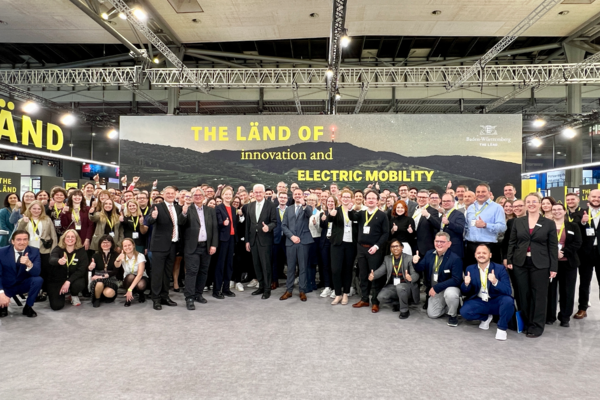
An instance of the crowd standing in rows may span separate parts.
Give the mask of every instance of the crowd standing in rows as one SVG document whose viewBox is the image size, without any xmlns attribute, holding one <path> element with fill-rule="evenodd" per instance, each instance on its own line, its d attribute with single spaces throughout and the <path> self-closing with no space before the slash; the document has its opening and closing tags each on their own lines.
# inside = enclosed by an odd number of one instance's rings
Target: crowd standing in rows
<svg viewBox="0 0 600 400">
<path fill-rule="evenodd" d="M 465 320 L 478 320 L 480 329 L 488 330 L 492 320 L 497 323 L 496 339 L 506 340 L 508 329 L 518 329 L 522 320 L 522 331 L 530 338 L 541 337 L 545 326 L 559 320 L 561 327 L 568 327 L 574 310 L 578 271 L 580 279 L 576 319 L 586 318 L 594 266 L 600 265 L 598 243 L 600 215 L 600 190 L 590 191 L 587 207 L 580 207 L 577 193 L 567 194 L 566 206 L 534 192 L 519 200 L 515 186 L 507 182 L 503 195 L 495 199 L 487 184 L 481 183 L 471 191 L 463 184 L 454 189 L 449 181 L 445 194 L 401 184 L 396 193 L 373 183 L 363 191 L 337 187 L 302 190 L 297 184 L 278 183 L 274 190 L 257 183 L 253 188 L 201 185 L 188 191 L 169 186 L 158 192 L 156 180 L 150 192 L 135 188 L 139 180 L 136 176 L 128 187 L 123 177 L 123 191 L 101 188 L 96 177 L 80 190 L 56 187 L 51 191 L 25 192 L 20 200 L 16 193 L 7 196 L 0 214 L 0 228 L 11 233 L 1 238 L 0 261 L 0 317 L 6 316 L 11 296 L 27 296 L 23 314 L 35 318 L 34 303 L 48 300 L 53 311 L 61 310 L 69 300 L 73 306 L 81 305 L 80 296 L 90 296 L 93 307 L 115 301 L 122 287 L 127 308 L 137 299 L 142 304 L 150 294 L 155 310 L 177 305 L 169 296 L 170 290 L 184 293 L 187 310 L 195 310 L 195 303 L 207 304 L 204 293 L 210 290 L 217 301 L 237 296 L 232 292 L 253 288 L 252 294 L 266 300 L 285 279 L 281 301 L 291 299 L 297 284 L 300 301 L 307 301 L 307 294 L 322 288 L 320 297 L 330 297 L 332 305 L 347 305 L 354 294 L 360 295 L 352 307 L 379 312 L 381 304 L 390 304 L 401 320 L 410 317 L 410 307 L 420 306 L 423 291 L 424 309 L 430 318 L 448 317 L 448 326 L 457 326 L 459 313 Z"/>
</svg>

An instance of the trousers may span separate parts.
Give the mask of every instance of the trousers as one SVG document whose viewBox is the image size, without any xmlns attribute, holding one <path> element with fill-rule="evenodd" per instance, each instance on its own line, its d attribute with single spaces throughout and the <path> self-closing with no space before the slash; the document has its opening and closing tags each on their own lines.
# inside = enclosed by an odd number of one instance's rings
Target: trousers
<svg viewBox="0 0 600 400">
<path fill-rule="evenodd" d="M 379 301 L 377 298 L 379 291 L 385 282 L 385 276 L 372 282 L 367 279 L 371 271 L 377 270 L 381 265 L 383 260 L 383 251 L 380 249 L 372 255 L 368 253 L 368 249 L 359 244 L 357 247 L 359 275 L 361 294 L 361 301 L 369 303 L 369 296 L 372 288 L 373 290 L 373 294 L 372 301 L 373 305 L 379 305 Z"/>
<path fill-rule="evenodd" d="M 490 314 L 499 316 L 499 320 L 497 324 L 498 329 L 506 331 L 508 327 L 508 324 L 514 314 L 514 301 L 511 296 L 501 295 L 495 298 L 491 298 L 486 302 L 479 298 L 479 296 L 465 302 L 461 308 L 460 312 L 463 318 L 467 320 L 476 320 L 485 321 Z"/>
<path fill-rule="evenodd" d="M 287 246 L 287 263 L 288 267 L 287 272 L 286 290 L 291 293 L 293 292 L 296 266 L 298 266 L 299 272 L 299 291 L 305 293 L 307 289 L 308 281 L 307 277 L 308 259 L 309 248 L 310 244 L 303 244 L 299 243 L 291 246 Z"/>
<path fill-rule="evenodd" d="M 536 268 L 530 257 L 527 257 L 525 265 L 521 266 L 514 266 L 516 282 L 518 289 L 518 294 L 520 297 L 521 313 L 524 323 L 527 328 L 527 333 L 531 333 L 537 335 L 541 335 L 544 331 L 546 319 L 546 308 L 548 291 L 549 273 L 549 268 Z"/>
<path fill-rule="evenodd" d="M 162 299 L 168 299 L 170 280 L 172 276 L 173 268 L 176 256 L 176 251 L 177 243 L 172 241 L 169 250 L 165 251 L 152 251 L 151 291 L 153 302 Z"/>
<path fill-rule="evenodd" d="M 427 304 L 427 313 L 430 318 L 438 318 L 448 314 L 453 317 L 457 316 L 457 312 L 459 304 L 460 290 L 458 287 L 449 287 L 432 297 L 429 297 Z"/>
<path fill-rule="evenodd" d="M 398 303 L 400 308 L 400 312 L 405 312 L 409 311 L 408 302 L 410 297 L 412 296 L 413 286 L 417 286 L 418 289 L 418 283 L 412 283 L 406 282 L 395 286 L 391 284 L 384 286 L 380 291 L 377 297 L 378 297 L 379 302 L 384 304 L 389 303 L 393 304 Z"/>
<path fill-rule="evenodd" d="M 202 295 L 206 283 L 211 257 L 209 253 L 209 249 L 206 242 L 198 242 L 197 246 L 193 253 L 190 254 L 186 252 L 184 254 L 186 274 L 185 279 L 185 286 L 184 293 L 186 299 L 195 297 L 197 295 Z"/>
<path fill-rule="evenodd" d="M 40 290 L 41 290 L 43 283 L 43 279 L 40 277 L 29 277 L 21 282 L 9 287 L 4 287 L 4 291 L 6 296 L 10 298 L 18 294 L 28 293 L 26 304 L 31 307 L 33 306 Z"/>
</svg>

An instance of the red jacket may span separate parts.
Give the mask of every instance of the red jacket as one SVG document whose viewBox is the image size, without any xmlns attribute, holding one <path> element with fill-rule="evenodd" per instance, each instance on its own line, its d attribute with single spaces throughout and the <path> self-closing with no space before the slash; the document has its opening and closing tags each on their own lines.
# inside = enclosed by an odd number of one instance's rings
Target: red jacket
<svg viewBox="0 0 600 400">
<path fill-rule="evenodd" d="M 91 241 L 94 231 L 94 223 L 90 221 L 89 216 L 89 207 L 84 206 L 80 209 L 80 213 L 81 230 L 77 231 L 81 239 L 82 243 L 87 239 Z M 72 218 L 72 213 L 70 209 L 68 213 L 61 212 L 60 214 L 61 224 L 64 230 L 71 229 L 76 229 L 75 222 Z"/>
</svg>

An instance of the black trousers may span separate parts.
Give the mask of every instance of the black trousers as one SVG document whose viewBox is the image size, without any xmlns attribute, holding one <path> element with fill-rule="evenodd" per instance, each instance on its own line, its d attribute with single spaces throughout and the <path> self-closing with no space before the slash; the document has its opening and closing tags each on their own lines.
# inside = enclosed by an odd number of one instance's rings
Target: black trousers
<svg viewBox="0 0 600 400">
<path fill-rule="evenodd" d="M 352 272 L 355 256 L 356 258 L 356 245 L 351 242 L 343 242 L 339 245 L 331 245 L 331 262 L 333 286 L 335 290 L 336 296 L 341 296 L 342 293 L 349 294 L 352 281 Z"/>
<path fill-rule="evenodd" d="M 585 258 L 580 256 L 581 264 L 579 267 L 579 276 L 580 280 L 579 285 L 579 310 L 587 310 L 589 302 L 590 290 L 591 283 L 594 271 L 594 267 L 596 267 L 596 277 L 598 281 L 598 285 L 600 286 L 600 274 L 598 270 L 600 267 L 600 257 L 597 246 L 593 246 L 593 256 Z"/>
<path fill-rule="evenodd" d="M 552 323 L 556 322 L 557 316 L 557 305 L 560 300 L 560 311 L 558 315 L 559 322 L 569 322 L 570 317 L 573 313 L 575 292 L 577 279 L 577 268 L 572 268 L 568 261 L 559 261 L 557 276 L 549 283 L 548 294 L 548 300 L 546 316 L 546 321 Z"/>
<path fill-rule="evenodd" d="M 198 242 L 197 246 L 193 253 L 184 252 L 185 268 L 186 272 L 184 293 L 186 299 L 194 297 L 198 295 L 202 295 L 206 283 L 211 257 L 209 253 L 209 248 L 206 242 Z"/>
<path fill-rule="evenodd" d="M 544 330 L 546 319 L 546 308 L 548 293 L 548 285 L 550 274 L 549 268 L 538 269 L 533 263 L 531 258 L 527 256 L 525 265 L 521 266 L 514 266 L 515 277 L 518 288 L 518 293 L 520 297 L 521 313 L 524 323 L 527 329 L 526 332 L 541 336 Z"/>
<path fill-rule="evenodd" d="M 286 241 L 285 237 L 282 237 L 279 243 L 275 244 L 275 242 L 272 247 L 272 272 L 271 279 L 272 283 L 278 283 L 279 279 L 284 276 L 284 269 L 287 258 L 285 241 Z"/>
<path fill-rule="evenodd" d="M 152 255 L 151 288 L 152 300 L 155 301 L 168 298 L 170 281 L 172 277 L 173 267 L 176 256 L 177 242 L 171 242 L 169 250 L 165 251 L 153 251 Z"/>
<path fill-rule="evenodd" d="M 65 282 L 49 282 L 47 285 L 47 294 L 49 301 L 51 309 L 56 311 L 64 308 L 65 304 L 65 294 L 60 295 L 60 290 L 64 283 Z M 69 288 L 69 293 L 74 296 L 76 296 L 86 288 L 87 284 L 87 274 L 86 277 L 83 277 L 72 282 Z"/>
<path fill-rule="evenodd" d="M 466 245 L 465 252 L 463 260 L 463 271 L 465 271 L 468 266 L 476 264 L 475 253 L 477 247 L 481 244 L 486 244 L 491 249 L 492 255 L 491 260 L 496 263 L 502 264 L 501 244 L 497 243 L 481 242 L 476 242 L 466 241 Z"/>
<path fill-rule="evenodd" d="M 332 273 L 331 264 L 331 246 L 329 240 L 325 238 L 320 238 L 318 248 L 319 252 L 320 268 L 319 276 L 320 282 L 325 287 L 332 288 L 331 277 Z"/>
<path fill-rule="evenodd" d="M 361 300 L 365 302 L 369 303 L 369 295 L 373 287 L 372 305 L 380 305 L 377 296 L 382 287 L 381 280 L 385 281 L 385 276 L 380 279 L 372 282 L 367 279 L 371 271 L 377 270 L 381 265 L 384 257 L 382 249 L 377 250 L 377 252 L 372 255 L 368 253 L 369 249 L 359 244 L 357 246 L 357 250 L 359 273 L 359 277 L 361 293 Z"/>
<path fill-rule="evenodd" d="M 257 239 L 251 249 L 251 253 L 254 267 L 258 282 L 259 282 L 259 288 L 264 290 L 266 294 L 271 292 L 272 272 L 272 245 L 261 246 Z"/>
<path fill-rule="evenodd" d="M 229 286 L 233 272 L 233 259 L 235 244 L 235 236 L 231 236 L 228 240 L 219 242 L 219 246 L 220 250 L 218 254 L 214 280 L 213 293 L 215 294 L 219 292 L 229 292 L 230 290 Z"/>
</svg>

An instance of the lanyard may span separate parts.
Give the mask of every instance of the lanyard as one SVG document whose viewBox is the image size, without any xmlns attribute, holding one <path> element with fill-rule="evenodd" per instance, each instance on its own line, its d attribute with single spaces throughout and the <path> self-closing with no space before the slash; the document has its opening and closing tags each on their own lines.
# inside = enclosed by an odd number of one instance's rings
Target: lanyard
<svg viewBox="0 0 600 400">
<path fill-rule="evenodd" d="M 370 215 L 372 216 L 368 217 L 368 211 L 365 211 L 365 216 L 366 220 L 364 226 L 367 226 L 375 214 L 376 214 L 377 210 L 376 210 Z"/>
<path fill-rule="evenodd" d="M 437 274 L 441 265 L 441 264 L 443 260 L 443 256 L 438 260 L 438 256 L 436 253 L 434 268 L 434 273 Z"/>
<path fill-rule="evenodd" d="M 421 216 L 422 208 L 417 208 L 419 209 L 416 209 L 412 216 L 413 220 L 417 218 L 420 214 Z"/>
<path fill-rule="evenodd" d="M 574 220 L 575 219 L 571 217 L 571 213 L 569 210 L 568 214 L 568 218 L 569 222 L 573 222 Z M 575 212 L 579 212 L 580 211 L 580 207 L 578 207 Z"/>
<path fill-rule="evenodd" d="M 448 220 L 450 216 L 455 209 L 456 211 L 456 207 L 453 207 L 448 213 L 446 216 L 446 217 Z M 441 225 L 443 230 L 444 226 L 445 228 L 445 224 L 442 223 Z"/>
<path fill-rule="evenodd" d="M 127 260 L 132 262 L 130 263 L 127 262 L 128 265 L 129 263 L 130 268 L 130 272 L 131 274 L 135 274 L 136 259 L 132 258 Z"/>
<path fill-rule="evenodd" d="M 591 228 L 592 226 L 592 222 L 600 212 L 600 210 L 599 210 L 594 214 L 592 214 L 592 210 L 590 207 L 590 217 L 588 221 L 588 224 Z"/>
<path fill-rule="evenodd" d="M 59 216 L 59 210 L 56 205 L 55 203 L 54 208 L 55 214 L 58 219 Z M 62 210 L 62 208 L 59 209 Z M 64 203 L 63 206 L 64 208 Z"/>
<path fill-rule="evenodd" d="M 79 211 L 78 209 L 77 212 L 75 212 L 76 210 L 74 209 L 70 212 L 72 212 L 72 217 L 74 220 L 76 224 L 78 224 L 80 220 L 80 216 Z"/>
<path fill-rule="evenodd" d="M 480 214 L 486 209 L 489 204 L 490 203 L 486 203 L 480 210 L 475 212 L 475 217 L 477 218 L 479 215 Z"/>
<path fill-rule="evenodd" d="M 39 235 L 38 227 L 40 222 L 39 220 L 37 224 L 36 224 L 32 218 L 31 223 L 33 231 L 36 235 L 35 239 L 37 239 L 37 235 Z"/>
<path fill-rule="evenodd" d="M 484 292 L 487 292 L 487 280 L 489 265 L 488 265 L 484 271 L 484 275 L 485 276 L 481 277 L 481 273 L 480 271 L 481 282 L 482 288 Z M 480 270 L 481 272 L 481 269 Z"/>
<path fill-rule="evenodd" d="M 350 220 L 349 221 L 348 212 L 343 208 L 345 207 L 341 206 L 342 212 L 344 219 L 345 224 L 348 224 Z"/>
<path fill-rule="evenodd" d="M 563 222 L 562 226 L 558 234 L 557 233 L 557 238 L 560 243 L 560 239 L 563 233 L 565 227 L 564 222 Z"/>
<path fill-rule="evenodd" d="M 281 210 L 281 208 L 279 208 L 279 215 L 282 222 L 284 215 L 284 210 Z"/>
<path fill-rule="evenodd" d="M 107 217 L 107 222 L 109 226 L 111 228 L 111 232 L 113 230 L 113 226 L 110 216 L 108 219 Z"/>
<path fill-rule="evenodd" d="M 143 211 L 143 215 L 146 216 L 148 212 L 149 207 L 145 207 L 147 208 Z"/>
<path fill-rule="evenodd" d="M 399 262 L 397 266 L 395 265 L 394 264 L 395 257 L 392 258 L 392 262 L 395 275 L 398 276 L 401 270 L 402 260 L 403 256 L 401 256 L 399 260 Z"/>
<path fill-rule="evenodd" d="M 111 257 L 111 253 L 109 251 L 108 256 L 109 257 L 105 257 L 104 251 L 103 253 L 102 251 L 102 256 L 104 264 L 104 269 L 106 272 L 107 268 L 107 267 Z"/>
<path fill-rule="evenodd" d="M 71 266 L 72 266 L 74 261 L 75 253 L 71 256 L 71 260 L 69 261 L 67 257 L 67 264 L 66 262 L 67 268 L 67 269 Z"/>
<path fill-rule="evenodd" d="M 134 230 L 135 231 L 137 231 L 137 227 L 139 222 L 139 216 L 138 215 L 135 219 L 135 222 L 133 218 L 132 219 Z M 111 227 L 112 229 L 112 226 Z"/>
</svg>

